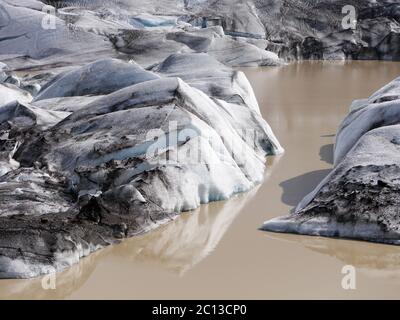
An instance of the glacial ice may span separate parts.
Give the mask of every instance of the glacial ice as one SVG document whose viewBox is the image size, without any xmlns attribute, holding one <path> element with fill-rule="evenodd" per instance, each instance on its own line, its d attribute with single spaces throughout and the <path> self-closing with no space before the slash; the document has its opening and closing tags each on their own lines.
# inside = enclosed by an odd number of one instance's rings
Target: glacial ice
<svg viewBox="0 0 400 320">
<path fill-rule="evenodd" d="M 297 233 L 301 234 L 348 238 L 394 244 L 400 244 L 399 198 L 400 178 L 400 118 L 399 79 L 392 82 L 367 99 L 356 102 L 348 115 L 339 128 L 334 152 L 335 166 L 328 176 L 308 195 L 297 206 L 294 214 L 273 219 L 264 223 L 262 229 L 267 231 Z"/>
<path fill-rule="evenodd" d="M 13 101 L 17 100 L 24 103 L 25 102 L 29 102 L 32 100 L 32 96 L 27 92 L 14 85 L 5 83 L 1 84 L 0 85 L 0 105 L 3 105 Z"/>
<path fill-rule="evenodd" d="M 206 54 L 173 54 L 147 72 L 137 64 L 110 59 L 102 60 L 65 71 L 48 79 L 31 104 L 11 103 L 0 108 L 0 119 L 23 127 L 16 136 L 4 134 L 5 143 L 18 145 L 14 150 L 8 149 L 4 163 L 11 159 L 16 166 L 8 169 L 0 179 L 1 192 L 3 196 L 0 207 L 8 207 L 9 216 L 33 208 L 21 218 L 10 221 L 4 215 L 0 228 L 16 229 L 29 223 L 30 229 L 22 243 L 15 241 L 17 234 L 0 232 L 0 250 L 6 258 L 0 266 L 1 277 L 30 277 L 55 270 L 61 270 L 95 250 L 118 241 L 122 238 L 146 232 L 176 217 L 180 212 L 196 209 L 200 204 L 229 198 L 235 194 L 249 190 L 264 178 L 265 156 L 283 152 L 271 129 L 262 117 L 252 89 L 244 75 L 225 66 Z M 43 243 L 41 255 L 35 255 L 34 247 L 29 249 L 33 254 L 17 256 L 15 243 L 26 247 L 26 241 Z M 105 70 L 109 76 L 98 81 L 98 75 Z M 48 233 L 36 232 L 43 227 Z"/>
<path fill-rule="evenodd" d="M 8 65 L 12 68 L 18 68 L 58 64 L 83 63 L 104 57 L 112 57 L 115 51 L 112 46 L 105 38 L 83 30 L 77 30 L 67 25 L 60 18 L 53 16 L 55 28 L 50 25 L 45 28 L 41 25 L 46 23 L 48 17 L 45 12 L 40 11 L 21 6 L 15 6 L 3 1 L 0 4 L 0 60 Z"/>
<path fill-rule="evenodd" d="M 59 143 L 50 143 L 51 147 L 46 149 L 43 162 L 48 164 L 50 170 L 56 172 L 67 172 L 72 175 L 80 167 L 94 167 L 103 165 L 112 160 L 122 161 L 134 157 L 147 157 L 146 152 L 155 141 L 147 139 L 149 129 L 164 130 L 167 134 L 169 129 L 165 124 L 176 121 L 176 143 L 164 144 L 156 157 L 164 156 L 166 149 L 173 160 L 176 152 L 179 156 L 172 166 L 179 168 L 177 174 L 168 164 L 164 179 L 173 182 L 186 171 L 202 171 L 198 178 L 189 180 L 191 191 L 185 192 L 185 184 L 181 183 L 179 187 L 180 202 L 165 208 L 171 211 L 181 211 L 195 208 L 201 203 L 222 199 L 226 199 L 236 192 L 243 192 L 261 180 L 264 168 L 263 157 L 267 154 L 272 154 L 283 151 L 274 137 L 266 130 L 261 117 L 256 118 L 254 127 L 247 123 L 248 127 L 258 128 L 259 139 L 266 141 L 257 145 L 256 153 L 244 143 L 244 133 L 235 131 L 235 123 L 221 106 L 208 98 L 204 93 L 189 86 L 178 78 L 151 80 L 128 87 L 99 99 L 77 111 L 53 128 L 45 137 L 48 142 L 53 139 Z M 194 195 L 193 191 L 202 188 L 215 191 L 203 191 L 203 196 L 190 201 L 185 198 L 189 195 Z M 217 176 L 229 168 L 225 185 L 217 182 Z M 161 194 L 166 198 L 170 198 L 175 186 L 171 185 Z M 190 157 L 186 159 L 186 154 L 198 152 L 203 164 Z M 25 154 L 31 154 L 29 144 L 26 150 L 22 147 L 19 157 L 25 161 Z M 213 180 L 212 187 L 207 187 L 207 175 Z M 195 140 L 191 151 L 189 147 L 188 137 Z M 242 112 L 252 113 L 247 106 L 241 106 Z M 189 166 L 194 162 L 192 169 L 185 169 L 187 161 Z M 97 188 L 104 191 L 101 180 Z M 203 166 L 210 166 L 203 173 Z M 157 202 L 165 203 L 166 199 L 161 199 Z M 88 189 L 92 190 L 96 187 L 91 185 Z M 123 184 L 131 182 L 123 180 Z M 151 161 L 147 167 L 151 168 Z"/>
<path fill-rule="evenodd" d="M 133 57 L 133 59 L 143 66 L 149 67 L 161 62 L 173 53 L 207 53 L 221 62 L 230 66 L 275 66 L 283 63 L 276 54 L 262 49 L 248 42 L 238 41 L 231 37 L 226 35 L 221 27 L 213 27 L 202 29 L 192 27 L 188 27 L 184 29 L 165 29 L 151 30 L 147 29 L 131 30 L 125 30 L 111 37 L 111 39 L 118 51 Z"/>
<path fill-rule="evenodd" d="M 60 97 L 102 95 L 107 94 L 128 86 L 138 83 L 159 78 L 159 77 L 152 73 L 144 70 L 135 63 L 125 63 L 116 59 L 103 59 L 89 64 L 81 68 L 66 73 L 58 77 L 48 84 L 46 88 L 38 93 L 34 100 L 35 101 Z"/>
<path fill-rule="evenodd" d="M 384 90 L 374 95 L 367 100 L 363 102 L 363 106 L 352 111 L 342 123 L 338 131 L 335 148 L 334 157 L 334 163 L 339 164 L 359 139 L 367 132 L 375 128 L 383 126 L 387 126 L 400 123 L 399 101 L 400 95 L 400 90 L 398 86 L 396 89 L 388 90 Z M 394 85 L 399 84 L 400 80 L 395 80 L 387 89 Z"/>
</svg>

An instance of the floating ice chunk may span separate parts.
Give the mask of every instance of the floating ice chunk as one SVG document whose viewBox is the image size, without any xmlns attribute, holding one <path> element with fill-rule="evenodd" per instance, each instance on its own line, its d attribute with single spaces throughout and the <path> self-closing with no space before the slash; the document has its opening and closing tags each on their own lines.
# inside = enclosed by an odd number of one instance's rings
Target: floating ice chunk
<svg viewBox="0 0 400 320">
<path fill-rule="evenodd" d="M 400 199 L 399 195 L 400 185 L 400 100 L 396 96 L 399 90 L 400 83 L 397 79 L 367 99 L 355 103 L 349 114 L 340 127 L 335 146 L 335 167 L 319 185 L 299 203 L 294 214 L 273 219 L 264 223 L 262 229 L 269 231 L 297 233 L 301 234 L 348 238 L 394 244 L 400 244 L 400 226 L 399 213 Z"/>
</svg>

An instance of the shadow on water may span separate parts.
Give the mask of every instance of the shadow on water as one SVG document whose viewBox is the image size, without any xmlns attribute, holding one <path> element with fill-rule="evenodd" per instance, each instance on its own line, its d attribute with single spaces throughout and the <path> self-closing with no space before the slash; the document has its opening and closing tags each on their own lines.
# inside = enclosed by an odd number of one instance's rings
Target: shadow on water
<svg viewBox="0 0 400 320">
<path fill-rule="evenodd" d="M 282 182 L 281 181 L 280 186 L 283 190 L 282 197 L 282 202 L 293 207 L 297 206 L 304 197 L 316 188 L 319 183 L 330 173 L 331 169 L 323 169 L 306 173 Z M 326 144 L 321 147 L 319 153 L 320 159 L 325 162 L 329 164 L 333 164 L 333 144 Z M 294 208 L 290 211 L 293 212 Z"/>
<path fill-rule="evenodd" d="M 333 164 L 334 152 L 334 144 L 328 144 L 321 146 L 319 154 L 321 160 L 329 164 Z"/>
<path fill-rule="evenodd" d="M 288 205 L 293 206 L 297 206 L 300 201 L 308 194 L 315 189 L 316 186 L 330 173 L 331 169 L 323 169 L 325 170 L 320 170 L 309 172 L 291 179 L 281 182 L 280 186 L 283 190 L 282 198 L 282 202 Z"/>
<path fill-rule="evenodd" d="M 336 134 L 325 134 L 320 136 L 322 137 L 320 138 L 332 138 L 336 136 Z"/>
</svg>

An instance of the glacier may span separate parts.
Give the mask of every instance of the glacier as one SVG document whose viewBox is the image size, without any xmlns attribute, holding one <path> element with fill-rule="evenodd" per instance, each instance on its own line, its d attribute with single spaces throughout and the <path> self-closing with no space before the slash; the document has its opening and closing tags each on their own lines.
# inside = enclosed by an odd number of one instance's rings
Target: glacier
<svg viewBox="0 0 400 320">
<path fill-rule="evenodd" d="M 245 1 L 173 0 L 67 0 L 63 1 L 15 0 L 0 0 L 0 278 L 25 278 L 62 270 L 95 251 L 133 236 L 149 231 L 176 218 L 182 212 L 196 209 L 204 203 L 226 199 L 254 188 L 264 177 L 266 156 L 279 154 L 284 151 L 267 122 L 263 118 L 252 88 L 246 77 L 236 67 L 278 67 L 294 59 L 366 59 L 399 60 L 399 27 L 398 4 L 385 0 L 349 1 L 251 0 Z M 368 99 L 355 102 L 338 135 L 335 153 L 335 170 L 298 208 L 296 219 L 306 219 L 308 210 L 323 192 L 328 198 L 331 186 L 341 200 L 329 206 L 329 214 L 316 215 L 300 230 L 297 223 L 290 223 L 293 216 L 265 225 L 280 230 L 360 237 L 376 236 L 389 242 L 395 240 L 396 174 L 398 83 L 395 81 Z M 346 210 L 348 191 L 342 191 L 349 167 L 351 179 L 356 179 L 355 193 L 367 208 L 385 201 L 393 204 L 392 209 L 347 220 L 346 214 L 337 219 L 335 208 Z M 355 30 L 342 30 L 338 23 L 343 17 L 341 9 L 344 4 L 352 4 L 359 13 Z M 370 204 L 356 192 L 357 188 L 381 195 Z"/>
</svg>

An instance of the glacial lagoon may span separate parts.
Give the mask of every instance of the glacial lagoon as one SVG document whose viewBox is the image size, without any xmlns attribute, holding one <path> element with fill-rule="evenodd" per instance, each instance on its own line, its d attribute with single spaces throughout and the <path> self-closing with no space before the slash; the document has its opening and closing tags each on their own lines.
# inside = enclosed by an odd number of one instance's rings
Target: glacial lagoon
<svg viewBox="0 0 400 320">
<path fill-rule="evenodd" d="M 82 299 L 86 298 L 135 299 L 240 299 L 325 298 L 397 298 L 400 287 L 400 247 L 344 240 L 268 233 L 256 230 L 265 220 L 286 214 L 329 173 L 332 167 L 332 150 L 336 131 L 353 100 L 367 97 L 400 74 L 400 63 L 365 61 L 331 62 L 310 61 L 290 64 L 284 67 L 242 68 L 252 85 L 264 117 L 285 149 L 284 155 L 269 158 L 264 182 L 255 189 L 224 202 L 216 202 L 201 206 L 198 210 L 184 214 L 174 221 L 145 235 L 129 239 L 120 244 L 96 252 L 55 277 L 55 289 L 43 289 L 49 278 L 22 280 L 1 280 L 0 285 L 0 298 L 29 298 Z M 347 264 L 356 267 L 356 290 L 344 290 L 341 284 L 343 277 L 342 270 Z"/>
</svg>

